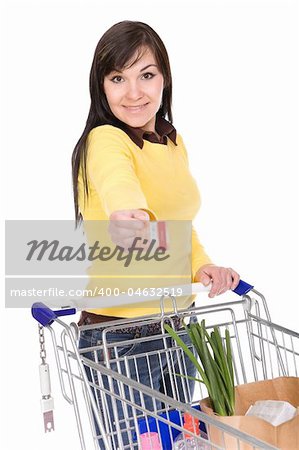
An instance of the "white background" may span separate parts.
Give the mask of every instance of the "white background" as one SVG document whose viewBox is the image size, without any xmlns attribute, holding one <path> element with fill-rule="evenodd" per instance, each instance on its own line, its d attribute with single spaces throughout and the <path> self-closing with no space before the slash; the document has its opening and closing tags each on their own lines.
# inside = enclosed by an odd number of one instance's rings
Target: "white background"
<svg viewBox="0 0 299 450">
<path fill-rule="evenodd" d="M 200 238 L 215 263 L 234 267 L 244 280 L 254 284 L 267 297 L 273 321 L 298 331 L 298 87 L 298 2 L 289 0 L 273 1 L 191 1 L 137 2 L 40 1 L 6 2 L 3 29 L 5 41 L 3 52 L 5 73 L 2 84 L 4 96 L 3 108 L 4 138 L 1 178 L 5 219 L 73 219 L 73 213 L 70 160 L 72 151 L 83 130 L 89 107 L 88 76 L 95 47 L 102 34 L 114 23 L 127 19 L 147 22 L 158 32 L 167 47 L 172 67 L 174 87 L 174 124 L 183 137 L 188 150 L 192 172 L 198 183 L 202 197 L 202 207 L 195 222 Z M 3 310 L 1 323 L 2 341 L 2 389 L 1 406 L 7 419 L 5 424 L 6 438 L 1 437 L 1 449 L 8 450 L 27 448 L 31 450 L 79 448 L 71 410 L 60 399 L 53 358 L 52 371 L 53 390 L 56 402 L 56 432 L 43 436 L 39 409 L 38 350 L 36 325 L 31 318 L 29 310 Z"/>
</svg>

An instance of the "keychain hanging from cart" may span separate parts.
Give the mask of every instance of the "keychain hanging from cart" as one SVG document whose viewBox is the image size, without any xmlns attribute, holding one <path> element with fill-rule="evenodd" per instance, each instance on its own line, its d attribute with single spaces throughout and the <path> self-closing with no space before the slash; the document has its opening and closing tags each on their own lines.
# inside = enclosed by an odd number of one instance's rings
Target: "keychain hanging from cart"
<svg viewBox="0 0 299 450">
<path fill-rule="evenodd" d="M 44 428 L 44 432 L 49 432 L 54 431 L 54 418 L 53 414 L 54 406 L 54 400 L 51 394 L 51 387 L 49 366 L 46 362 L 45 337 L 44 339 L 44 328 L 42 325 L 38 324 L 40 351 L 41 364 L 39 366 L 40 385 L 42 397 L 41 400 L 41 409 L 43 414 Z"/>
</svg>

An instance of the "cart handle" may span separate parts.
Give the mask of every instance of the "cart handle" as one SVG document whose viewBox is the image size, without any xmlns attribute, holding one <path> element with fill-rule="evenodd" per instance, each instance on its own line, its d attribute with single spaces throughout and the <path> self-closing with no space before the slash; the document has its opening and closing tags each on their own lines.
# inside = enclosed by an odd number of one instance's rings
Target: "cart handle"
<svg viewBox="0 0 299 450">
<path fill-rule="evenodd" d="M 41 325 L 46 326 L 52 324 L 58 317 L 63 316 L 76 314 L 76 310 L 75 308 L 71 308 L 63 309 L 55 311 L 52 310 L 43 303 L 41 302 L 37 302 L 33 304 L 31 309 L 32 315 Z"/>
<path fill-rule="evenodd" d="M 254 287 L 254 286 L 242 280 L 240 280 L 238 285 L 237 286 L 232 292 L 236 293 L 237 295 L 242 296 L 246 294 L 251 291 Z M 211 282 L 208 286 L 201 285 L 203 284 L 198 282 L 196 283 L 192 283 L 192 294 L 197 293 L 199 293 L 205 291 L 210 291 L 212 284 Z"/>
<path fill-rule="evenodd" d="M 67 308 L 61 309 L 54 311 L 50 309 L 47 305 L 41 302 L 37 302 L 33 304 L 31 309 L 32 315 L 41 325 L 46 326 L 51 325 L 58 317 L 63 316 L 76 314 L 77 310 L 76 308 Z M 239 285 L 232 291 L 241 297 L 246 294 L 255 287 L 247 283 L 240 279 Z M 192 283 L 192 294 L 194 294 L 206 291 L 210 291 L 212 285 L 205 286 L 200 283 Z M 186 295 L 190 294 L 190 285 L 184 286 L 186 291 Z M 165 290 L 170 290 L 171 288 L 164 287 Z M 117 300 L 120 300 L 123 296 L 119 296 Z M 181 286 L 174 286 L 176 289 Z M 109 298 L 111 302 L 111 297 L 109 297 Z M 101 299 L 103 300 L 103 296 Z"/>
</svg>

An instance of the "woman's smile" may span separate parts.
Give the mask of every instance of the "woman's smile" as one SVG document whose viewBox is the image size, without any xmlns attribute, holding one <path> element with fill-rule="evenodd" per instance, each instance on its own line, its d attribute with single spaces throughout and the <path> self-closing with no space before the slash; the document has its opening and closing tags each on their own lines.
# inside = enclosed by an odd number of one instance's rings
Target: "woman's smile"
<svg viewBox="0 0 299 450">
<path fill-rule="evenodd" d="M 130 106 L 124 105 L 124 108 L 129 112 L 136 113 L 141 111 L 145 109 L 148 104 L 149 103 L 146 103 L 142 105 Z"/>
</svg>

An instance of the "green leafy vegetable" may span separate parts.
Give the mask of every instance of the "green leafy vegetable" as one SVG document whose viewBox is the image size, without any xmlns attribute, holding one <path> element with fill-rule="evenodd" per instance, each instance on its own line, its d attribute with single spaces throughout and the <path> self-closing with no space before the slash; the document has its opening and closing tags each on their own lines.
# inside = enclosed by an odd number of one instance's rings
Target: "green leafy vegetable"
<svg viewBox="0 0 299 450">
<path fill-rule="evenodd" d="M 228 329 L 225 330 L 225 339 L 222 339 L 218 326 L 209 334 L 205 326 L 205 322 L 203 319 L 201 323 L 194 323 L 187 326 L 184 322 L 184 326 L 188 334 L 198 356 L 199 360 L 178 335 L 169 325 L 165 324 L 164 326 L 169 335 L 172 337 L 190 359 L 196 368 L 201 378 L 194 378 L 179 374 L 176 375 L 191 379 L 205 384 L 215 413 L 222 416 L 227 416 L 234 415 L 235 405 L 234 374 L 232 356 L 231 342 Z"/>
</svg>

